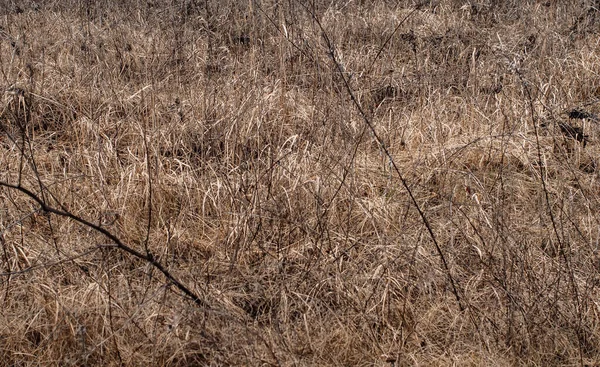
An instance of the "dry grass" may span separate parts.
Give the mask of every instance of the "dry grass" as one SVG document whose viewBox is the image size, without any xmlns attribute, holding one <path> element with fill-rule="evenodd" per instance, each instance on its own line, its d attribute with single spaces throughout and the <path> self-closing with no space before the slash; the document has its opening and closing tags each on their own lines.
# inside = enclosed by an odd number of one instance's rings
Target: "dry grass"
<svg viewBox="0 0 600 367">
<path fill-rule="evenodd" d="M 263 365 L 378 366 L 439 365 L 600 365 L 600 253 L 599 128 L 596 119 L 568 119 L 572 108 L 600 114 L 599 1 L 473 1 L 443 0 L 416 8 L 411 1 L 151 1 L 8 2 L 0 6 L 0 83 L 6 90 L 1 108 L 0 236 L 0 365 L 69 365 Z M 143 257 L 132 256 L 93 228 L 45 211 L 26 194 L 5 184 L 28 188 L 51 207 L 69 212 L 107 230 Z M 199 299 L 194 303 L 154 265 L 159 264 Z M 398 168 L 434 234 L 432 238 L 391 162 Z M 586 138 L 566 134 L 560 122 L 583 128 Z M 382 139 L 390 158 L 365 123 L 365 117 Z M 335 48 L 335 59 L 330 56 L 320 24 Z M 364 118 L 350 97 L 345 79 L 365 113 Z"/>
</svg>

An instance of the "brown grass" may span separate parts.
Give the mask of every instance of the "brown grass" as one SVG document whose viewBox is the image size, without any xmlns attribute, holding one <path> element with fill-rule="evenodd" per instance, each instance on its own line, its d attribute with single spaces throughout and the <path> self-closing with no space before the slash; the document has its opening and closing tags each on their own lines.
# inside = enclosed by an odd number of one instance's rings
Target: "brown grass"
<svg viewBox="0 0 600 367">
<path fill-rule="evenodd" d="M 0 365 L 186 366 L 191 365 L 315 365 L 322 366 L 495 365 L 600 365 L 600 253 L 599 129 L 596 119 L 569 120 L 568 112 L 575 108 L 600 114 L 599 1 L 425 1 L 419 8 L 411 1 L 91 1 L 69 0 L 0 4 L 0 86 L 4 88 L 0 119 L 0 204 Z M 19 188 L 30 190 L 51 209 L 67 211 L 108 231 L 142 256 L 134 256 L 93 228 L 48 211 Z M 585 145 L 562 131 L 559 122 L 581 127 L 588 137 Z M 434 236 L 429 233 L 392 163 L 397 166 Z M 199 299 L 193 303 L 177 285 L 185 286 Z M 365 115 L 351 99 L 345 80 Z M 156 265 L 175 277 L 170 282 Z M 332 40 L 333 58 L 324 39 Z"/>
</svg>

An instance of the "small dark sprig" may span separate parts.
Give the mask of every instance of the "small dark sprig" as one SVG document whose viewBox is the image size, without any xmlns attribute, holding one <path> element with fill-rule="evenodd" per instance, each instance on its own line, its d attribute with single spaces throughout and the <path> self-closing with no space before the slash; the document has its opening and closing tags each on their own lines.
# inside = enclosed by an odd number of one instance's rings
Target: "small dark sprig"
<svg viewBox="0 0 600 367">
<path fill-rule="evenodd" d="M 593 120 L 597 122 L 598 121 L 598 117 L 594 114 L 581 109 L 571 109 L 573 110 L 567 112 L 568 114 L 569 119 L 589 119 Z"/>
</svg>

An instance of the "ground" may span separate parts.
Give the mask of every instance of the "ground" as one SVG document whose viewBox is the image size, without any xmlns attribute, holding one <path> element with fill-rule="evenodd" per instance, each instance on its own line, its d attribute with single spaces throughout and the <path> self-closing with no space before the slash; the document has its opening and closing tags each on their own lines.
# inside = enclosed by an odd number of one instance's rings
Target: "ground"
<svg viewBox="0 0 600 367">
<path fill-rule="evenodd" d="M 600 104 L 600 5 L 598 1 L 352 1 L 258 0 L 48 1 L 8 1 L 0 5 L 0 168 L 0 365 L 173 366 L 263 366 L 600 365 L 600 248 L 599 124 Z"/>
</svg>

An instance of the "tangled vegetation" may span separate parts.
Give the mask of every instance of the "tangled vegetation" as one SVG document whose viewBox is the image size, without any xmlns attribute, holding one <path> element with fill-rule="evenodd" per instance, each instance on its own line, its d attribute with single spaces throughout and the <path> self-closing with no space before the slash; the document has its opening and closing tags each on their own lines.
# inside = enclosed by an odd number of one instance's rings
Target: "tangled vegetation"
<svg viewBox="0 0 600 367">
<path fill-rule="evenodd" d="M 423 1 L 218 0 L 36 1 L 4 1 L 0 7 L 0 248 L 0 365 L 173 366 L 250 366 L 571 365 L 600 365 L 600 194 L 598 160 L 600 156 L 600 1 L 462 0 Z"/>
</svg>

